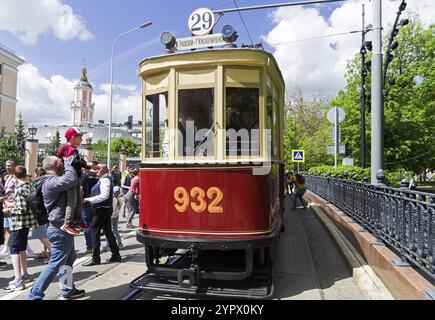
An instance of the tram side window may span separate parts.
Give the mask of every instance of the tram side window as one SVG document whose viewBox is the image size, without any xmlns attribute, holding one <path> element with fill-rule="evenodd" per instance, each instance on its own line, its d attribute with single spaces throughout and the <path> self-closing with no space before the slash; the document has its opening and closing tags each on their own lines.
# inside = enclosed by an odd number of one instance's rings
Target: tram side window
<svg viewBox="0 0 435 320">
<path fill-rule="evenodd" d="M 233 88 L 227 87 L 226 92 L 226 156 L 256 156 L 260 155 L 259 140 L 259 88 Z"/>
<path fill-rule="evenodd" d="M 166 157 L 168 156 L 168 149 L 169 137 L 167 119 L 167 102 L 168 96 L 167 91 L 163 93 L 160 93 L 146 96 L 146 113 L 145 118 L 146 136 L 145 157 L 151 158 Z"/>
<path fill-rule="evenodd" d="M 267 99 L 266 122 L 266 129 L 269 129 L 270 131 L 269 137 L 271 146 L 270 149 L 272 154 L 271 155 L 272 158 L 277 158 L 278 154 L 278 148 L 277 141 L 278 143 L 277 110 L 277 105 L 273 99 L 272 92 L 268 90 L 267 95 Z"/>
<path fill-rule="evenodd" d="M 204 89 L 184 89 L 178 91 L 178 156 L 193 156 L 197 157 L 206 156 L 214 156 L 214 88 L 206 88 Z"/>
</svg>

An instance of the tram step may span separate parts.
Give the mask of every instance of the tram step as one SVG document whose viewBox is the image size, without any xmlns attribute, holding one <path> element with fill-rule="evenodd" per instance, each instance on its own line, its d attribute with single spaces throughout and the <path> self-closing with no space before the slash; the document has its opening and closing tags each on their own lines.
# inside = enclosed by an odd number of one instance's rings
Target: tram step
<svg viewBox="0 0 435 320">
<path fill-rule="evenodd" d="M 131 283 L 129 287 L 145 290 L 149 290 L 180 294 L 186 294 L 202 296 L 228 297 L 235 298 L 262 299 L 271 298 L 273 292 L 273 288 L 271 272 L 267 270 L 254 270 L 251 276 L 246 279 L 238 281 L 228 281 L 201 279 L 199 286 L 185 287 L 179 286 L 176 279 L 163 278 L 151 273 L 140 276 Z"/>
</svg>

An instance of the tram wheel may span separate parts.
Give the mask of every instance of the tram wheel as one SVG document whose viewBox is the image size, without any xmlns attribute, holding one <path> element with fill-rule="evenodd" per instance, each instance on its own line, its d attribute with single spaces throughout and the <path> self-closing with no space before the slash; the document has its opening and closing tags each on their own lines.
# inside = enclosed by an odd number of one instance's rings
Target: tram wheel
<svg viewBox="0 0 435 320">
<path fill-rule="evenodd" d="M 152 272 L 154 256 L 153 251 L 154 251 L 152 246 L 149 246 L 145 245 L 145 258 L 146 264 L 148 271 L 148 272 Z"/>
</svg>

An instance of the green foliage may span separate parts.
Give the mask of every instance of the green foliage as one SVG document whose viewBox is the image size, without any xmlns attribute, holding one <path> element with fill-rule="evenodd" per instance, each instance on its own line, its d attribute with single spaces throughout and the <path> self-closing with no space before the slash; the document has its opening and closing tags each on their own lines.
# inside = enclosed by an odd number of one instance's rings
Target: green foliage
<svg viewBox="0 0 435 320">
<path fill-rule="evenodd" d="M 295 164 L 290 161 L 292 157 L 291 152 L 292 149 L 301 149 L 305 150 L 305 164 L 300 164 L 301 169 L 315 165 L 331 163 L 333 159 L 330 155 L 326 154 L 326 147 L 330 139 L 330 123 L 326 120 L 326 115 L 328 108 L 325 99 L 318 97 L 305 98 L 300 88 L 287 92 L 284 125 L 283 143 L 284 145 L 284 157 L 286 169 L 295 168 Z"/>
<path fill-rule="evenodd" d="M 370 177 L 370 168 L 363 168 L 356 166 L 337 166 L 337 169 L 334 168 L 334 166 L 323 165 L 319 166 L 311 167 L 308 171 L 309 174 L 325 176 L 338 177 L 344 177 L 344 171 L 348 171 L 348 179 L 355 177 L 357 181 L 362 181 L 364 177 Z"/>
<path fill-rule="evenodd" d="M 410 180 L 414 175 L 411 171 L 407 171 L 402 168 L 401 168 L 391 171 L 386 171 L 385 174 L 385 178 L 388 186 L 399 187 L 400 185 L 400 181 L 404 179 Z"/>
<path fill-rule="evenodd" d="M 96 143 L 92 144 L 92 148 L 94 152 L 94 157 L 101 163 L 105 163 L 107 160 L 107 142 L 103 140 L 98 140 Z"/>
<path fill-rule="evenodd" d="M 363 168 L 356 166 L 337 166 L 337 170 L 332 166 L 323 165 L 319 166 L 311 167 L 308 171 L 309 174 L 315 175 L 336 177 L 340 178 L 344 177 L 344 171 L 348 171 L 348 179 L 355 177 L 357 181 L 363 181 L 363 178 L 366 177 L 370 179 L 370 168 Z M 393 187 L 399 187 L 401 179 L 406 179 L 409 181 L 414 175 L 413 173 L 402 168 L 394 170 L 388 170 L 384 172 L 387 185 Z"/>
<path fill-rule="evenodd" d="M 128 156 L 138 156 L 140 152 L 140 146 L 136 145 L 133 139 L 131 139 L 127 137 L 118 137 L 112 141 L 111 151 L 118 153 L 125 154 Z"/>
<path fill-rule="evenodd" d="M 54 135 L 53 136 L 50 140 L 50 143 L 46 152 L 51 155 L 56 155 L 59 148 L 61 144 L 61 140 L 59 131 L 57 130 L 56 130 Z"/>
<path fill-rule="evenodd" d="M 15 135 L 18 142 L 19 143 L 25 144 L 25 141 L 28 136 L 24 123 L 23 117 L 22 116 L 20 112 L 15 127 Z"/>
<path fill-rule="evenodd" d="M 384 132 L 385 171 L 394 171 L 401 168 L 418 173 L 427 168 L 433 168 L 435 161 L 435 146 L 434 142 L 435 122 L 435 92 L 434 88 L 435 78 L 434 60 L 435 44 L 435 37 L 433 37 L 433 25 L 426 29 L 418 22 L 418 18 L 414 17 L 409 25 L 400 28 L 400 32 L 395 39 L 399 44 L 398 48 L 393 51 L 394 58 L 387 69 L 386 86 L 388 93 L 384 100 L 384 111 L 385 117 Z M 330 105 L 339 105 L 346 110 L 346 119 L 342 124 L 342 134 L 345 142 L 350 146 L 351 157 L 360 160 L 360 138 L 361 104 L 359 87 L 360 83 L 360 56 L 358 52 L 353 60 L 349 62 L 346 75 L 347 85 L 335 98 L 330 101 Z M 370 114 L 368 110 L 371 102 L 367 100 L 366 127 L 367 150 L 366 159 L 370 159 Z M 370 95 L 370 75 L 366 80 L 366 95 Z M 388 80 L 393 77 L 396 85 L 390 85 Z"/>
<path fill-rule="evenodd" d="M 0 164 L 2 167 L 7 159 L 13 158 L 17 160 L 19 164 L 24 164 L 25 160 L 25 142 L 28 135 L 25 128 L 23 118 L 20 113 L 15 124 L 15 132 L 11 133 L 6 133 L 3 127 L 0 131 Z"/>
</svg>

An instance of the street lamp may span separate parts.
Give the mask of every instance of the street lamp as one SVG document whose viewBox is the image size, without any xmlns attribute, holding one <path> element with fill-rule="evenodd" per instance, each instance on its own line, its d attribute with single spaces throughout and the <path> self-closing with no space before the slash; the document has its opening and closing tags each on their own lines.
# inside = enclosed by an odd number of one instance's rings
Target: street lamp
<svg viewBox="0 0 435 320">
<path fill-rule="evenodd" d="M 114 52 L 114 48 L 116 43 L 118 39 L 127 34 L 141 28 L 145 28 L 153 24 L 152 23 L 151 21 L 147 21 L 142 24 L 141 25 L 121 34 L 116 37 L 114 41 L 112 46 L 111 63 L 111 70 L 110 91 L 110 99 L 109 120 L 108 141 L 107 166 L 110 168 L 110 162 L 111 136 L 112 114 L 112 102 L 113 80 L 113 74 Z"/>
<path fill-rule="evenodd" d="M 36 127 L 32 126 L 33 127 L 29 127 L 28 130 L 29 134 L 31 138 L 32 141 L 35 135 L 36 135 L 37 129 Z"/>
</svg>

